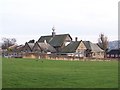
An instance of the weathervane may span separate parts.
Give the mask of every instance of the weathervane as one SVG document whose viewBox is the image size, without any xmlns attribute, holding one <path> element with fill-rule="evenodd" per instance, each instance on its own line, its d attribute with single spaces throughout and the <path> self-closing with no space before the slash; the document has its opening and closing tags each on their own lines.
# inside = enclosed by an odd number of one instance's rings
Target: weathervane
<svg viewBox="0 0 120 90">
<path fill-rule="evenodd" d="M 55 31 L 55 27 L 53 26 L 52 30 Z"/>
<path fill-rule="evenodd" d="M 53 30 L 52 35 L 53 37 L 57 34 L 55 32 L 55 27 L 53 25 L 52 31 Z"/>
</svg>

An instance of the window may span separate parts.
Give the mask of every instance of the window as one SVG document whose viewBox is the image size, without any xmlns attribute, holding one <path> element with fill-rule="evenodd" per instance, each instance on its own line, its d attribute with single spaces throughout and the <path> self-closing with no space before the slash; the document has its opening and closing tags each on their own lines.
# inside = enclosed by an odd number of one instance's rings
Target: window
<svg viewBox="0 0 120 90">
<path fill-rule="evenodd" d="M 95 53 L 93 53 L 93 56 L 95 56 Z"/>
<path fill-rule="evenodd" d="M 100 55 L 100 52 L 96 53 L 99 55 Z"/>
<path fill-rule="evenodd" d="M 107 57 L 109 57 L 109 54 L 107 54 Z"/>
<path fill-rule="evenodd" d="M 77 52 L 80 52 L 80 50 L 79 48 Z"/>
<path fill-rule="evenodd" d="M 111 54 L 111 57 L 114 57 L 114 54 Z"/>
<path fill-rule="evenodd" d="M 115 56 L 116 57 L 118 57 L 117 53 Z"/>
<path fill-rule="evenodd" d="M 25 52 L 28 52 L 26 48 Z"/>
</svg>

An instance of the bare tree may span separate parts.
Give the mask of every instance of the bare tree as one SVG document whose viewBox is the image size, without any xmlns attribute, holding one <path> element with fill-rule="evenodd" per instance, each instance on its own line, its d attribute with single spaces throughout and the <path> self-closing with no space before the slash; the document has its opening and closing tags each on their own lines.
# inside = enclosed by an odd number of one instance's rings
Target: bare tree
<svg viewBox="0 0 120 90">
<path fill-rule="evenodd" d="M 108 39 L 104 34 L 100 34 L 98 41 L 98 44 L 101 48 L 102 49 L 104 50 L 104 56 L 106 59 L 106 53 L 108 49 Z"/>
<path fill-rule="evenodd" d="M 16 39 L 14 38 L 4 38 L 6 37 L 2 38 L 2 49 L 8 49 L 8 47 L 9 47 L 16 44 Z"/>
</svg>

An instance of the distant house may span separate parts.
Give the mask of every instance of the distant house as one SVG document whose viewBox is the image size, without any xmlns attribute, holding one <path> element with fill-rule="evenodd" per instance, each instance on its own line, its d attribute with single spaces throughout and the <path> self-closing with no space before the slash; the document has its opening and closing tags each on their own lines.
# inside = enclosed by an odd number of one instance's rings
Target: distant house
<svg viewBox="0 0 120 90">
<path fill-rule="evenodd" d="M 89 41 L 81 41 L 83 40 L 79 41 L 78 41 L 76 36 L 75 41 L 72 41 L 72 36 L 71 38 L 70 34 L 60 34 L 56 35 L 54 26 L 52 29 L 53 31 L 51 35 L 41 36 L 35 44 L 35 39 L 28 41 L 30 42 L 26 42 L 24 46 L 22 45 L 18 46 L 16 45 L 9 47 L 9 49 L 8 50 L 4 50 L 3 55 L 9 55 L 13 57 L 17 57 L 30 58 L 45 58 L 52 59 L 50 58 L 58 59 L 58 58 L 60 59 L 71 58 L 75 60 L 76 57 L 76 59 L 85 58 L 104 58 L 104 50 L 103 50 L 96 44 L 92 43 Z"/>
<path fill-rule="evenodd" d="M 17 56 L 16 51 L 16 49 L 17 45 L 13 45 L 9 47 L 8 48 L 6 52 L 8 54 L 6 56 L 10 57 L 14 57 Z"/>
<path fill-rule="evenodd" d="M 20 57 L 22 57 L 22 51 L 23 45 L 13 45 L 9 47 L 7 48 L 9 49 L 4 50 L 6 49 L 1 50 L 3 51 L 2 54 L 3 57 L 17 57 L 15 58 Z"/>
<path fill-rule="evenodd" d="M 44 42 L 46 39 L 47 44 L 48 43 L 55 48 L 57 52 L 60 52 L 62 49 L 64 47 L 72 41 L 72 37 L 68 34 L 61 34 L 59 35 L 55 35 L 41 36 L 38 41 L 39 42 Z"/>
<path fill-rule="evenodd" d="M 120 58 L 120 49 L 113 49 L 109 51 L 107 53 L 107 58 Z"/>
<path fill-rule="evenodd" d="M 38 53 L 55 53 L 56 52 L 55 48 L 51 46 L 51 45 L 46 42 L 36 42 L 32 50 L 33 52 Z"/>
<path fill-rule="evenodd" d="M 32 53 L 34 52 L 32 50 L 35 44 L 35 43 L 30 42 L 26 42 L 24 46 L 22 51 L 23 55 L 23 58 L 31 58 L 35 57 Z"/>
<path fill-rule="evenodd" d="M 18 46 L 17 46 L 15 51 L 16 53 L 16 57 L 22 57 L 23 55 L 23 49 L 24 45 L 20 45 Z"/>
<path fill-rule="evenodd" d="M 24 46 L 22 51 L 25 52 L 32 52 L 32 49 L 35 44 L 36 43 L 30 43 L 26 42 Z"/>
<path fill-rule="evenodd" d="M 8 51 L 9 50 L 5 49 L 0 50 L 2 51 L 2 57 L 8 57 Z"/>
<path fill-rule="evenodd" d="M 68 34 L 62 34 L 56 35 L 54 26 L 52 29 L 53 30 L 52 35 L 42 36 L 39 38 L 38 42 L 44 42 L 45 41 L 49 44 L 55 48 L 58 53 L 62 50 L 62 48 L 66 46 L 72 41 L 72 37 Z"/>
<path fill-rule="evenodd" d="M 87 49 L 86 52 L 86 54 L 87 52 L 86 57 L 99 58 L 104 58 L 104 50 L 103 50 L 96 44 L 89 41 L 83 41 Z"/>
<path fill-rule="evenodd" d="M 18 46 L 17 46 L 16 50 L 17 48 L 17 52 L 22 52 L 24 47 L 24 45 L 20 45 Z"/>
<path fill-rule="evenodd" d="M 26 43 L 24 48 L 23 51 L 24 51 L 23 58 L 40 58 L 44 57 L 45 58 L 47 54 L 55 53 L 56 52 L 55 48 L 51 46 L 51 45 L 46 42 L 38 42 L 34 43 Z"/>
<path fill-rule="evenodd" d="M 104 58 L 104 52 L 98 45 L 94 44 L 89 41 L 84 41 L 80 40 L 82 41 L 73 41 L 65 47 L 62 49 L 61 54 L 65 54 L 69 56 L 81 57 L 85 58 L 85 57 L 100 58 Z"/>
</svg>

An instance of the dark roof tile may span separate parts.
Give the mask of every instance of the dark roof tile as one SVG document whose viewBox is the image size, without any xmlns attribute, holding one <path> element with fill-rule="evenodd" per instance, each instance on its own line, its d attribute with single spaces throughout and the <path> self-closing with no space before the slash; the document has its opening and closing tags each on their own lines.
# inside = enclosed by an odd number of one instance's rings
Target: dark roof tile
<svg viewBox="0 0 120 90">
<path fill-rule="evenodd" d="M 65 47 L 63 48 L 61 52 L 64 53 L 74 53 L 78 47 L 81 42 L 81 41 L 74 41 L 72 42 Z M 96 44 L 94 44 L 89 41 L 82 41 L 86 47 L 87 49 L 92 51 L 93 52 L 103 52 L 103 50 Z"/>
<path fill-rule="evenodd" d="M 69 36 L 71 40 L 72 40 L 71 36 L 68 34 L 59 34 L 61 35 L 56 35 L 53 37 L 52 35 L 48 36 L 41 36 L 39 40 L 37 41 L 40 42 L 44 42 L 44 40 L 48 41 L 46 42 L 53 46 L 56 47 L 61 46 L 63 44 L 66 37 Z"/>
<path fill-rule="evenodd" d="M 56 52 L 55 48 L 50 45 L 51 44 L 40 42 L 42 43 L 38 43 L 39 47 L 44 51 L 49 52 Z"/>
<path fill-rule="evenodd" d="M 73 41 L 65 47 L 63 48 L 61 52 L 64 53 L 74 53 L 79 45 L 81 41 Z"/>
</svg>

